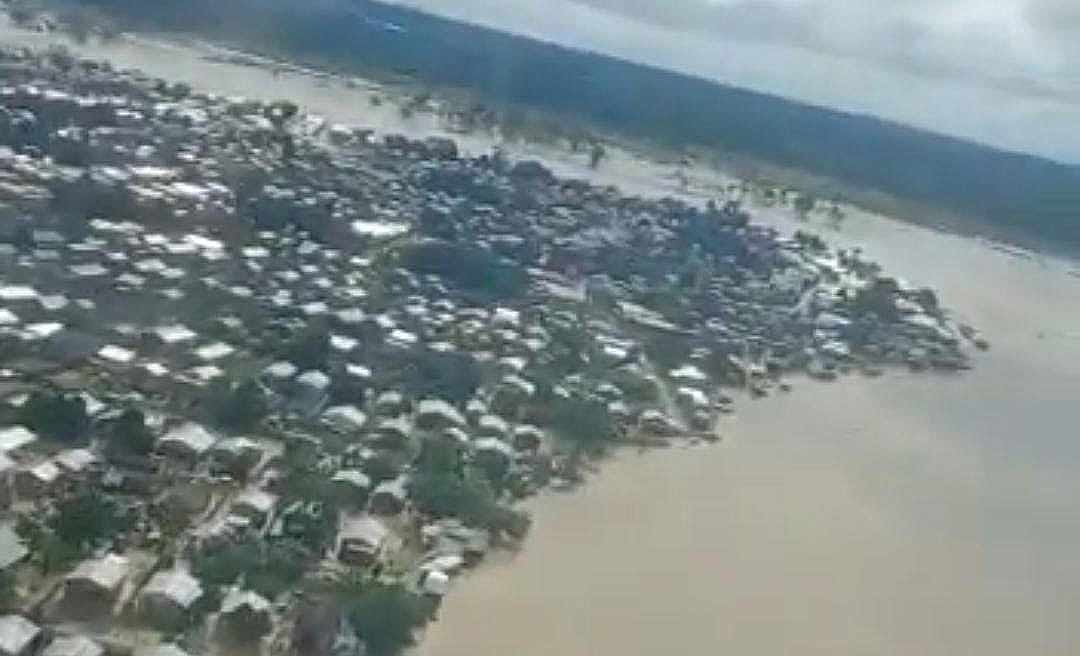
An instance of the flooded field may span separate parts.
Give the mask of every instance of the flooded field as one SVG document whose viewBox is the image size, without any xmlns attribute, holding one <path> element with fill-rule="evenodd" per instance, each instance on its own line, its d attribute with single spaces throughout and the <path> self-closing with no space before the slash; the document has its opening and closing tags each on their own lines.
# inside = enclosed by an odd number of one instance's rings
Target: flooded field
<svg viewBox="0 0 1080 656">
<path fill-rule="evenodd" d="M 1080 563 L 1080 451 L 1073 407 L 1080 396 L 1080 281 L 1064 262 L 1003 252 L 983 242 L 938 233 L 853 211 L 839 232 L 822 231 L 840 245 L 859 245 L 888 269 L 939 291 L 944 304 L 984 331 L 994 349 L 975 360 L 975 370 L 960 376 L 892 374 L 876 379 L 853 378 L 834 384 L 800 382 L 789 395 L 754 401 L 741 398 L 718 446 L 616 455 L 579 493 L 547 495 L 530 503 L 537 523 L 522 552 L 459 581 L 419 651 L 423 656 L 638 655 L 665 653 L 1006 655 L 1080 653 Z M 197 49 L 123 39 L 113 44 L 80 46 L 79 52 L 225 94 L 294 99 L 334 121 L 423 134 L 440 133 L 437 121 L 423 114 L 404 122 L 393 106 L 372 107 L 369 96 L 382 90 L 206 60 Z M 617 151 L 593 179 L 643 193 L 672 192 L 671 170 Z M 543 155 L 562 174 L 589 175 L 584 162 L 566 155 L 524 146 L 523 153 Z M 758 217 L 788 232 L 798 227 L 788 211 L 761 210 Z M 4 30 L 2 40 L 44 46 L 51 38 Z M 719 186 L 726 180 L 698 172 L 694 183 Z M 476 153 L 492 145 L 476 137 L 464 145 Z"/>
</svg>

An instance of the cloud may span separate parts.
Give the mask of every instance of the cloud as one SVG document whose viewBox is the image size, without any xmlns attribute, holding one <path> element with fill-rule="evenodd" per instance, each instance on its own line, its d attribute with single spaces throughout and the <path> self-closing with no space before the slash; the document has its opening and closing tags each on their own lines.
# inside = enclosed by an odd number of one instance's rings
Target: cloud
<svg viewBox="0 0 1080 656">
<path fill-rule="evenodd" d="M 586 48 L 810 102 L 855 111 L 861 111 L 1010 148 L 1080 161 L 1080 136 L 1071 135 L 1080 116 L 1080 79 L 1074 63 L 1080 56 L 1080 0 L 908 0 L 892 3 L 838 0 L 396 0 L 424 10 L 574 46 Z"/>
</svg>

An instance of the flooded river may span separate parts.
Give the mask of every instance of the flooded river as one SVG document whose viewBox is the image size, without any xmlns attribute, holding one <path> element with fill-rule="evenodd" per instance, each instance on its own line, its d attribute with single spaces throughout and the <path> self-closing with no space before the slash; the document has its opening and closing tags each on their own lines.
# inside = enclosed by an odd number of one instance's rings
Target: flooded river
<svg viewBox="0 0 1080 656">
<path fill-rule="evenodd" d="M 835 384 L 803 382 L 789 395 L 739 403 L 719 446 L 619 455 L 580 494 L 547 496 L 532 503 L 536 526 L 522 553 L 459 582 L 421 651 L 424 656 L 713 654 L 1003 655 L 1080 654 L 1080 561 L 1080 435 L 1075 418 L 1080 391 L 1080 283 L 1062 263 L 1017 258 L 972 241 L 865 216 L 853 218 L 836 241 L 860 243 L 891 270 L 905 273 L 939 290 L 945 304 L 987 331 L 994 350 L 976 359 L 976 370 L 960 376 L 893 374 L 877 379 L 852 378 Z"/>
<path fill-rule="evenodd" d="M 718 446 L 618 454 L 579 493 L 546 495 L 531 502 L 536 527 L 522 550 L 459 580 L 418 652 L 423 656 L 641 656 L 658 654 L 1007 656 L 1072 655 L 1080 651 L 1080 477 L 1080 282 L 1061 261 L 1010 255 L 979 241 L 951 236 L 856 212 L 829 238 L 842 245 L 860 245 L 890 271 L 937 289 L 944 305 L 986 332 L 993 350 L 977 357 L 975 370 L 959 376 L 891 374 L 879 379 L 853 378 L 830 385 L 799 380 L 791 394 L 755 401 L 741 398 Z M 394 109 L 372 109 L 363 89 L 346 89 L 302 77 L 200 60 L 191 49 L 126 41 L 82 51 L 221 93 L 293 98 L 336 121 L 437 133 L 437 125 L 422 116 L 403 126 Z M 670 174 L 618 152 L 599 177 L 644 192 L 671 190 Z M 787 212 L 766 212 L 760 217 L 788 232 L 795 227 Z M 560 171 L 583 175 L 580 161 L 554 156 Z M 0 39 L 41 43 L 40 39 L 3 30 Z"/>
</svg>

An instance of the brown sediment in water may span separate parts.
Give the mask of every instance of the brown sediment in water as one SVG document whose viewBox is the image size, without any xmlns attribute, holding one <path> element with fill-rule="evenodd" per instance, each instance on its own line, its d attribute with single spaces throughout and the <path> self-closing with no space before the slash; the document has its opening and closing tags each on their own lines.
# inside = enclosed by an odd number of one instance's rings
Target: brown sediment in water
<svg viewBox="0 0 1080 656">
<path fill-rule="evenodd" d="M 1072 620 L 1080 606 L 1080 569 L 1072 555 L 1080 546 L 1080 444 L 1076 442 L 1073 405 L 1080 393 L 1080 339 L 1072 328 L 1080 323 L 1080 286 L 1061 261 L 1016 258 L 981 243 L 861 216 L 837 240 L 859 243 L 890 269 L 931 285 L 966 319 L 985 328 L 995 347 L 964 375 L 889 374 L 879 378 L 850 377 L 834 384 L 799 382 L 791 394 L 757 401 L 740 398 L 720 445 L 637 454 L 624 452 L 574 495 L 549 495 L 532 503 L 536 526 L 523 551 L 510 561 L 482 569 L 456 586 L 418 652 L 426 656 L 563 655 L 688 653 L 813 654 L 1072 654 L 1080 651 L 1080 629 Z"/>
</svg>

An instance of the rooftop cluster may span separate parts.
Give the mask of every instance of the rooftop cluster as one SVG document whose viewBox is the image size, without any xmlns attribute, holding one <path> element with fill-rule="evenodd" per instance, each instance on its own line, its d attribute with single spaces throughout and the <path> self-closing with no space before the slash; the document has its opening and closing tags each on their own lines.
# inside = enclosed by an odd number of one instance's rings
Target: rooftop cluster
<svg viewBox="0 0 1080 656">
<path fill-rule="evenodd" d="M 288 102 L 267 103 L 197 94 L 188 87 L 52 53 L 0 52 L 0 436 L 0 561 L 7 616 L 0 617 L 0 654 L 97 654 L 116 646 L 155 644 L 153 654 L 209 653 L 222 643 L 261 644 L 266 653 L 321 653 L 351 641 L 390 654 L 407 645 L 458 574 L 496 545 L 522 538 L 529 522 L 513 503 L 545 486 L 578 482 L 582 463 L 614 444 L 716 438 L 718 420 L 741 394 L 767 395 L 801 374 L 823 379 L 894 365 L 952 370 L 967 367 L 969 346 L 986 346 L 971 328 L 954 325 L 932 292 L 886 276 L 857 252 L 833 252 L 811 234 L 788 239 L 755 224 L 737 203 L 696 207 L 669 199 L 653 200 L 554 176 L 538 162 L 462 156 L 451 140 L 413 140 L 324 123 Z"/>
</svg>

